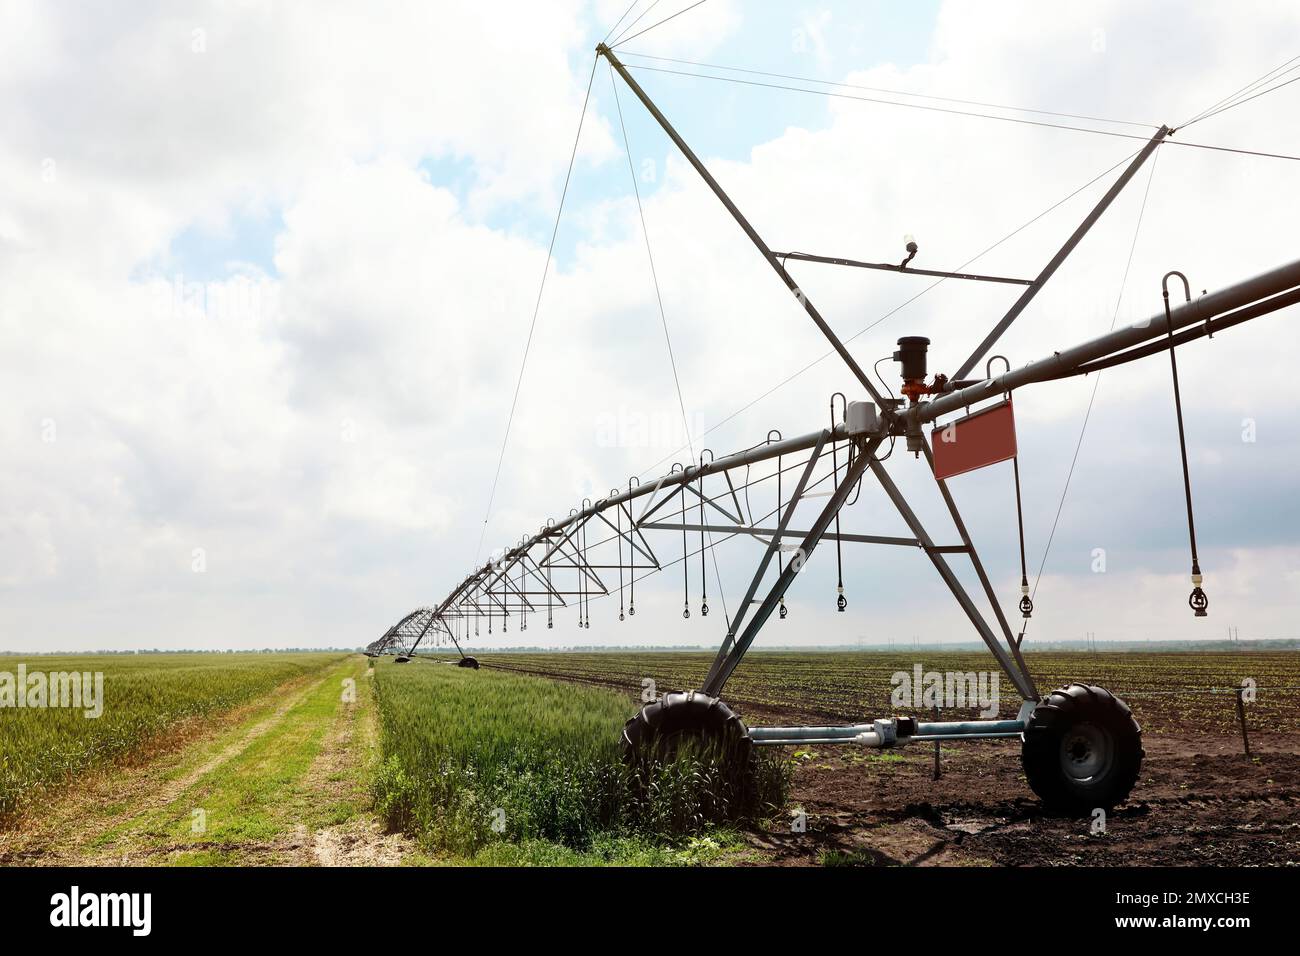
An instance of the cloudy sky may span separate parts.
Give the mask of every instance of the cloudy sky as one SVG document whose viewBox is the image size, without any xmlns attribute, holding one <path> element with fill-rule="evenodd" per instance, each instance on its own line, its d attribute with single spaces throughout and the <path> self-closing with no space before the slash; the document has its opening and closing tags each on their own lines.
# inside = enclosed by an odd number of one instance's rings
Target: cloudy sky
<svg viewBox="0 0 1300 956">
<path fill-rule="evenodd" d="M 662 473 L 684 442 L 676 389 L 647 262 L 610 75 L 592 49 L 627 8 L 627 0 L 472 3 L 190 2 L 99 4 L 2 0 L 0 17 L 0 450 L 0 650 L 365 644 L 414 605 L 435 602 L 481 557 L 609 488 Z M 1133 153 L 1157 124 L 1178 125 L 1299 53 L 1300 11 L 1293 3 L 847 3 L 711 0 L 619 48 L 639 78 L 774 247 L 875 260 L 901 259 L 904 233 L 921 243 L 916 266 L 954 269 Z M 1097 398 L 1040 585 L 1031 639 L 1221 638 L 1233 624 L 1244 638 L 1298 636 L 1300 402 L 1295 308 L 1187 347 L 1179 352 L 1201 555 L 1212 616 L 1195 621 L 1186 606 L 1188 553 L 1169 371 L 1163 358 L 1019 393 L 1017 407 L 1031 579 L 1042 557 L 1094 384 Z M 719 453 L 824 427 L 832 391 L 860 391 L 793 300 L 625 87 L 620 94 L 693 443 Z M 1171 145 L 1162 148 L 996 350 L 1018 365 L 1160 309 L 1160 275 L 1177 268 L 1210 292 L 1295 258 L 1300 162 Z M 922 554 L 860 547 L 845 552 L 849 614 L 834 614 L 834 564 L 820 551 L 790 593 L 791 614 L 762 637 L 771 644 L 970 639 L 973 635 Z M 792 271 L 864 366 L 890 353 L 898 335 L 930 335 L 933 369 L 951 372 L 1015 298 L 1015 288 L 946 282 L 890 315 L 929 284 L 921 279 L 803 264 Z M 614 605 L 594 605 L 590 630 L 557 623 L 555 643 L 715 643 L 722 618 L 681 620 L 680 579 L 639 591 L 637 620 L 619 626 Z M 1019 596 L 1011 468 L 1005 464 L 952 482 L 1008 609 Z M 1174 140 L 1300 155 L 1296 84 L 1179 131 Z M 1106 176 L 978 260 L 980 272 L 1033 276 L 1105 188 Z M 664 73 L 708 71 L 653 56 L 806 77 L 809 81 L 746 79 L 912 102 L 1123 133 L 1103 135 Z M 482 551 L 478 543 L 588 80 L 592 88 L 560 229 Z M 947 540 L 925 468 L 899 450 L 890 471 Z M 724 592 L 735 601 L 759 555 L 744 541 L 718 551 Z M 878 493 L 866 488 L 845 529 L 899 534 Z M 950 103 L 951 98 L 1124 121 L 1102 123 Z M 662 0 L 633 33 L 688 5 Z M 810 80 L 896 91 L 888 96 Z"/>
</svg>

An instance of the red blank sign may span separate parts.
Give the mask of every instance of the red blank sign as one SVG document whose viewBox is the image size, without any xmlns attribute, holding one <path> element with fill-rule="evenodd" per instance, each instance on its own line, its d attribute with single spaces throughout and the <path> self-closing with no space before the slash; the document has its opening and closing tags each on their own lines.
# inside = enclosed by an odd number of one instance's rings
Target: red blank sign
<svg viewBox="0 0 1300 956">
<path fill-rule="evenodd" d="M 1007 400 L 931 431 L 935 477 L 942 480 L 1015 457 L 1017 452 L 1014 418 L 1011 400 Z"/>
</svg>

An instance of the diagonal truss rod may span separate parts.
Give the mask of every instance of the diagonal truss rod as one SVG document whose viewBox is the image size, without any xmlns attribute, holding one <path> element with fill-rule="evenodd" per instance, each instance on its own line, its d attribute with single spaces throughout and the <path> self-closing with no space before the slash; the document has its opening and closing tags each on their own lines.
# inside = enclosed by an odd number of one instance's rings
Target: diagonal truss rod
<svg viewBox="0 0 1300 956">
<path fill-rule="evenodd" d="M 963 552 L 968 555 L 990 605 L 994 612 L 1007 646 L 1020 671 L 1028 678 L 1029 672 L 1021 653 L 1019 640 L 1014 637 L 1006 616 L 995 594 L 993 587 L 945 480 L 936 477 L 936 483 L 954 524 L 964 544 Z M 933 454 L 928 444 L 925 448 L 926 460 L 933 474 L 934 470 Z M 928 550 L 933 555 L 941 554 L 945 549 L 932 547 Z"/>
<path fill-rule="evenodd" d="M 706 694 L 718 696 L 758 633 L 770 617 L 796 575 L 800 573 L 832 521 L 856 485 L 868 462 L 874 460 L 874 452 L 883 439 L 875 438 L 867 442 L 853 462 L 847 468 L 845 476 L 801 543 L 800 558 L 787 564 L 738 639 L 735 632 L 750 605 L 783 535 L 786 531 L 811 472 L 811 463 L 816 461 L 817 455 L 812 455 L 809 468 L 802 473 L 799 483 L 788 507 L 741 604 L 706 678 L 703 689 Z"/>
<path fill-rule="evenodd" d="M 717 197 L 772 268 L 798 300 L 806 312 L 878 406 L 889 407 L 866 374 L 808 297 L 749 221 L 678 132 L 636 81 L 609 47 L 602 43 L 597 46 L 597 53 L 605 58 L 637 97 Z"/>
<path fill-rule="evenodd" d="M 1027 671 L 1022 670 L 1016 659 L 999 644 L 990 627 L 943 556 L 938 553 L 928 533 L 907 501 L 881 464 L 873 458 L 869 463 L 873 473 L 900 514 L 920 541 L 935 568 L 989 649 L 1016 687 L 1027 700 L 1037 698 L 1037 692 Z"/>
<path fill-rule="evenodd" d="M 815 467 L 828 433 L 822 432 L 805 468 L 802 472 L 789 503 L 780 519 L 777 533 L 773 536 L 747 591 L 728 627 L 727 638 L 719 655 L 719 662 L 730 648 L 729 646 L 738 628 L 743 621 L 757 590 L 761 583 L 774 555 L 778 552 L 782 537 L 786 534 L 796 506 L 806 490 L 808 481 Z"/>
<path fill-rule="evenodd" d="M 964 379 L 1027 307 L 1127 185 L 1160 144 L 1172 131 L 1169 127 L 1162 125 L 1061 247 L 980 344 L 963 363 L 953 376 L 954 381 Z"/>
</svg>

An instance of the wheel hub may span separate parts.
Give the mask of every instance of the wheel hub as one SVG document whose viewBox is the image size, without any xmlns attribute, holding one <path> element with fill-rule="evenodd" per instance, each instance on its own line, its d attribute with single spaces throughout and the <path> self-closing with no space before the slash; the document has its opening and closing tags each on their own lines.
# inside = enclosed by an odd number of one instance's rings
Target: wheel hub
<svg viewBox="0 0 1300 956">
<path fill-rule="evenodd" d="M 1109 735 L 1093 724 L 1083 723 L 1071 728 L 1062 738 L 1061 749 L 1061 766 L 1066 775 L 1077 781 L 1090 781 L 1105 774 L 1113 758 L 1113 747 Z"/>
</svg>

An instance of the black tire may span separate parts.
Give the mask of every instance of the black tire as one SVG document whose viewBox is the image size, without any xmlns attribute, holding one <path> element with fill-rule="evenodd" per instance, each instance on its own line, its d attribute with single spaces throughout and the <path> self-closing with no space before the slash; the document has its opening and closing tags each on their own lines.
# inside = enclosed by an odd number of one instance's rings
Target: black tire
<svg viewBox="0 0 1300 956">
<path fill-rule="evenodd" d="M 1022 763 L 1029 785 L 1050 811 L 1084 815 L 1096 808 L 1111 808 L 1127 799 L 1137 780 L 1144 755 L 1141 740 L 1141 729 L 1127 705 L 1102 687 L 1073 683 L 1052 692 L 1036 706 L 1023 733 Z"/>
<path fill-rule="evenodd" d="M 407 656 L 398 656 L 394 658 L 394 663 L 400 664 L 409 663 L 411 658 Z"/>
<path fill-rule="evenodd" d="M 479 662 L 473 656 L 469 656 L 463 657 L 456 663 L 458 667 L 475 669 L 479 669 Z"/>
<path fill-rule="evenodd" d="M 686 744 L 702 746 L 736 766 L 746 767 L 752 754 L 753 741 L 743 720 L 720 699 L 695 691 L 669 693 L 645 707 L 625 723 L 621 736 L 622 751 L 626 760 L 633 762 L 657 759 L 671 759 Z"/>
</svg>

